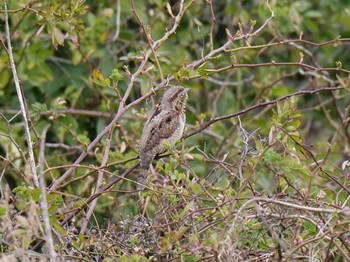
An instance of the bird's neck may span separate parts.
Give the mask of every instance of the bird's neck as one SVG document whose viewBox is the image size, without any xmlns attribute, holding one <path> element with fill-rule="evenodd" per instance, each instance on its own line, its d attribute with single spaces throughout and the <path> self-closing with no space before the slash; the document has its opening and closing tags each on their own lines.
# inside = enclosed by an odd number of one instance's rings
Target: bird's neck
<svg viewBox="0 0 350 262">
<path fill-rule="evenodd" d="M 185 102 L 181 102 L 176 105 L 175 106 L 175 110 L 182 113 L 185 113 Z"/>
</svg>

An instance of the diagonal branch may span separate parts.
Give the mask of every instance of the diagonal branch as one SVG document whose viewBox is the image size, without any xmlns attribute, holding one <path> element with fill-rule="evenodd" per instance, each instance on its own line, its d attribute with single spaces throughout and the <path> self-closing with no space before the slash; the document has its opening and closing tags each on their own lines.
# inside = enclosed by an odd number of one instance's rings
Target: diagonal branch
<svg viewBox="0 0 350 262">
<path fill-rule="evenodd" d="M 326 87 L 328 88 L 324 88 L 315 90 L 304 90 L 293 93 L 287 95 L 274 100 L 256 104 L 246 108 L 242 110 L 235 113 L 230 114 L 213 118 L 211 120 L 204 123 L 202 125 L 192 132 L 183 136 L 183 140 L 196 134 L 201 132 L 213 124 L 219 121 L 229 119 L 246 113 L 256 109 L 273 105 L 277 104 L 279 102 L 287 99 L 294 96 L 300 96 L 308 94 L 312 94 L 327 91 L 332 91 L 341 90 L 344 88 L 340 87 Z"/>
<path fill-rule="evenodd" d="M 144 24 L 139 16 L 136 11 L 135 5 L 133 0 L 131 0 L 132 11 L 138 22 L 143 31 L 146 36 L 150 49 L 154 57 L 161 79 L 163 80 L 164 78 L 161 66 L 159 62 L 158 58 L 153 46 L 152 41 L 151 33 L 146 30 L 145 24 Z"/>
<path fill-rule="evenodd" d="M 83 221 L 83 223 L 81 227 L 80 234 L 82 234 L 83 235 L 87 227 L 88 223 L 97 203 L 97 198 L 93 200 L 85 217 Z M 111 139 L 113 131 L 113 127 L 109 132 L 106 141 L 106 145 L 104 150 L 103 159 L 101 163 L 101 166 L 106 166 L 108 161 L 108 159 L 111 143 Z M 101 171 L 98 172 L 98 177 L 96 185 L 96 192 L 98 192 L 99 191 L 103 181 L 103 177 L 104 173 Z"/>
</svg>

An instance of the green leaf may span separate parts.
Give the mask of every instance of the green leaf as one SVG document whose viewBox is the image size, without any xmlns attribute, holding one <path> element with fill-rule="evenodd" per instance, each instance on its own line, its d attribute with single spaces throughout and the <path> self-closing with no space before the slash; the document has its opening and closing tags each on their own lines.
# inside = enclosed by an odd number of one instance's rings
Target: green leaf
<svg viewBox="0 0 350 262">
<path fill-rule="evenodd" d="M 63 227 L 56 221 L 52 221 L 51 224 L 54 228 L 60 232 L 64 237 L 65 235 L 66 237 L 67 233 Z"/>
<path fill-rule="evenodd" d="M 40 198 L 41 192 L 39 188 L 34 188 L 32 197 L 35 202 L 38 203 L 41 201 Z"/>
<path fill-rule="evenodd" d="M 108 77 L 111 79 L 115 81 L 119 81 L 124 79 L 124 76 L 120 73 L 118 69 L 113 69 L 113 70 L 110 76 Z"/>
<path fill-rule="evenodd" d="M 7 208 L 4 207 L 0 207 L 0 217 L 6 215 L 7 211 Z"/>
<path fill-rule="evenodd" d="M 188 203 L 187 203 L 183 210 L 181 212 L 179 216 L 179 219 L 183 218 L 186 214 L 187 215 L 189 210 L 193 208 L 194 204 L 194 202 L 192 201 Z"/>
<path fill-rule="evenodd" d="M 47 200 L 49 203 L 53 203 L 58 204 L 63 203 L 63 198 L 61 194 L 52 193 L 48 193 L 50 194 L 47 194 Z"/>
</svg>

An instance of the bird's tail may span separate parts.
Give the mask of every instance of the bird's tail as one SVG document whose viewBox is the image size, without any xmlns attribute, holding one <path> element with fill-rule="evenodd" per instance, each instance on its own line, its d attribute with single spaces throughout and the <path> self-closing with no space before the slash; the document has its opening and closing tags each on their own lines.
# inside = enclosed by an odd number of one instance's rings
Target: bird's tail
<svg viewBox="0 0 350 262">
<path fill-rule="evenodd" d="M 148 173 L 148 169 L 144 168 L 141 167 L 138 178 L 137 179 L 137 190 L 144 190 L 144 187 L 145 189 Z"/>
</svg>

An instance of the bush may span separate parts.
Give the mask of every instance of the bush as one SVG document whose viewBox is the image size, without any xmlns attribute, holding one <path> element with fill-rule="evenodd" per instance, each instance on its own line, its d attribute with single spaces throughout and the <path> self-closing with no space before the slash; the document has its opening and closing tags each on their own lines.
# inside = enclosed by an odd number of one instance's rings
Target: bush
<svg viewBox="0 0 350 262">
<path fill-rule="evenodd" d="M 349 72 L 349 24 L 345 22 L 350 10 L 344 1 L 192 1 L 136 1 L 29 1 L 4 1 L 0 15 L 2 21 L 0 73 L 0 150 L 1 154 L 0 247 L 2 259 L 116 261 L 180 260 L 184 261 L 217 260 L 223 261 L 284 260 L 341 261 L 350 260 L 349 209 Z M 191 88 L 186 113 L 187 121 L 183 139 L 154 161 L 145 191 L 137 192 L 135 181 L 139 173 L 138 148 L 143 126 L 154 110 L 163 90 L 172 84 Z"/>
</svg>

